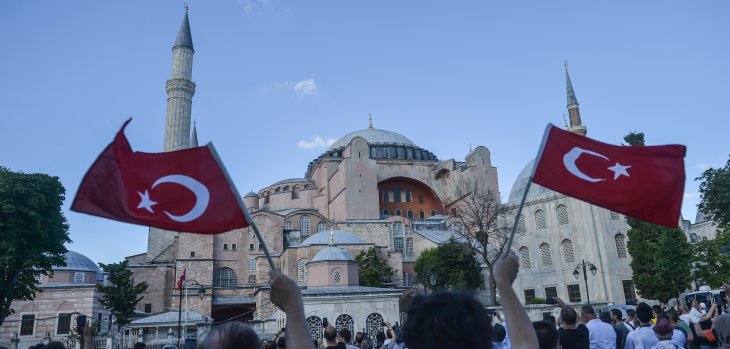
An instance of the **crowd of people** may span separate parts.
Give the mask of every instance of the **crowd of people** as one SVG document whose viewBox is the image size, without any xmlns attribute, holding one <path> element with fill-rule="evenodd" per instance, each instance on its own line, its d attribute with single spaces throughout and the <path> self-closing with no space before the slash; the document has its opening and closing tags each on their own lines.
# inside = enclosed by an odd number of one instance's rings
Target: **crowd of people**
<svg viewBox="0 0 730 349">
<path fill-rule="evenodd" d="M 669 349 L 686 348 L 691 349 L 730 348 L 730 315 L 725 307 L 713 304 L 708 308 L 706 304 L 695 301 L 687 308 L 676 306 L 671 309 L 641 303 L 624 313 L 619 308 L 598 312 L 590 305 L 583 305 L 579 311 L 566 305 L 560 298 L 554 298 L 560 310 L 559 318 L 550 317 L 532 323 L 512 287 L 519 268 L 518 257 L 511 251 L 495 263 L 493 276 L 501 296 L 502 313 L 490 314 L 471 294 L 454 291 L 435 292 L 429 295 L 411 294 L 402 305 L 408 317 L 401 329 L 386 323 L 387 331 L 379 332 L 373 339 L 360 332 L 354 335 L 347 329 L 337 330 L 329 324 L 324 330 L 322 341 L 312 339 L 305 318 L 301 291 L 295 281 L 276 271 L 270 272 L 271 301 L 287 314 L 287 327 L 270 340 L 262 341 L 252 328 L 243 322 L 233 321 L 215 326 L 197 349 L 405 349 L 478 348 L 601 349 Z M 49 346 L 41 349 L 63 349 Z M 725 299 L 730 303 L 730 291 Z"/>
</svg>

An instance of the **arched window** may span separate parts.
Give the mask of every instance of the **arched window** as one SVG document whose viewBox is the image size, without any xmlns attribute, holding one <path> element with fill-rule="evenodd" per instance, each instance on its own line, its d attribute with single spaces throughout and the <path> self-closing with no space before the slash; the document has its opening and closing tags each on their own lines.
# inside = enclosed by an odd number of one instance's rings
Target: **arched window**
<svg viewBox="0 0 730 349">
<path fill-rule="evenodd" d="M 335 268 L 331 274 L 331 279 L 334 284 L 341 284 L 342 280 L 342 277 L 340 268 Z"/>
<path fill-rule="evenodd" d="M 395 211 L 395 215 L 400 216 L 402 215 L 402 213 L 400 209 L 396 209 Z"/>
<path fill-rule="evenodd" d="M 437 212 L 436 211 L 432 209 L 431 211 L 431 215 L 430 216 L 432 217 L 437 215 Z"/>
<path fill-rule="evenodd" d="M 575 261 L 574 250 L 572 241 L 569 239 L 565 239 L 561 242 L 561 246 L 563 254 L 563 258 L 565 263 L 574 263 Z"/>
<path fill-rule="evenodd" d="M 335 322 L 335 329 L 336 329 L 338 333 L 343 329 L 348 329 L 351 333 L 355 333 L 354 330 L 354 321 L 352 317 L 350 315 L 346 314 L 341 314 L 343 315 L 338 316 Z M 352 336 L 351 340 L 353 340 L 355 336 Z M 350 343 L 345 343 L 348 344 L 352 344 Z"/>
<path fill-rule="evenodd" d="M 526 228 L 525 219 L 524 215 L 520 215 L 517 227 L 517 233 L 522 234 L 523 234 L 526 232 Z"/>
<path fill-rule="evenodd" d="M 531 262 L 529 253 L 529 249 L 524 246 L 519 249 L 520 260 L 520 264 L 522 269 L 530 269 L 531 267 Z"/>
<path fill-rule="evenodd" d="M 214 274 L 213 287 L 236 287 L 236 275 L 234 271 L 230 268 L 226 267 L 223 267 L 216 270 Z"/>
<path fill-rule="evenodd" d="M 620 218 L 619 214 L 616 212 L 611 211 L 610 214 L 611 221 L 612 220 L 619 220 Z"/>
<path fill-rule="evenodd" d="M 388 209 L 384 209 L 383 212 L 384 215 L 389 215 L 389 210 Z"/>
<path fill-rule="evenodd" d="M 547 226 L 546 221 L 546 217 L 544 211 L 538 209 L 535 213 L 535 217 L 537 228 L 538 229 L 545 229 Z"/>
<path fill-rule="evenodd" d="M 416 281 L 414 276 L 407 272 L 403 272 L 403 279 L 402 286 L 405 287 L 410 287 L 414 286 Z"/>
<path fill-rule="evenodd" d="M 424 219 L 425 217 L 425 212 L 422 210 L 420 210 L 419 213 L 419 217 L 420 219 Z"/>
<path fill-rule="evenodd" d="M 251 284 L 255 284 L 256 282 L 256 275 L 249 275 L 248 278 L 248 283 Z"/>
<path fill-rule="evenodd" d="M 306 321 L 310 331 L 311 338 L 314 340 L 321 341 L 323 337 L 323 330 L 322 321 L 319 317 L 315 316 L 311 316 L 306 319 Z"/>
<path fill-rule="evenodd" d="M 618 232 L 615 236 L 616 249 L 618 258 L 622 259 L 623 258 L 627 258 L 628 255 L 626 246 L 625 237 L 623 234 L 619 233 Z"/>
<path fill-rule="evenodd" d="M 300 231 L 302 236 L 306 236 L 310 235 L 310 218 L 306 215 L 304 215 L 300 217 Z"/>
<path fill-rule="evenodd" d="M 372 313 L 366 317 L 366 332 L 369 338 L 376 338 L 377 333 L 382 330 L 383 317 L 377 313 Z"/>
<path fill-rule="evenodd" d="M 287 221 L 284 224 L 283 230 L 286 232 L 293 230 L 293 224 L 291 222 Z"/>
<path fill-rule="evenodd" d="M 567 225 L 569 222 L 568 212 L 566 206 L 564 205 L 558 205 L 556 209 L 556 212 L 558 217 L 558 221 L 559 225 Z"/>
<path fill-rule="evenodd" d="M 308 280 L 308 271 L 307 266 L 308 260 L 305 258 L 301 258 L 303 259 L 300 259 L 297 265 L 297 282 L 301 284 L 306 284 Z"/>
<path fill-rule="evenodd" d="M 325 223 L 323 222 L 319 222 L 317 225 L 317 232 L 323 232 L 327 230 L 327 227 Z"/>
<path fill-rule="evenodd" d="M 413 210 L 411 209 L 410 208 L 407 212 L 407 216 L 409 219 L 413 219 L 414 217 Z"/>
<path fill-rule="evenodd" d="M 539 247 L 541 255 L 542 261 L 542 265 L 545 266 L 551 266 L 552 264 L 551 252 L 549 244 L 545 243 L 542 243 Z"/>
</svg>

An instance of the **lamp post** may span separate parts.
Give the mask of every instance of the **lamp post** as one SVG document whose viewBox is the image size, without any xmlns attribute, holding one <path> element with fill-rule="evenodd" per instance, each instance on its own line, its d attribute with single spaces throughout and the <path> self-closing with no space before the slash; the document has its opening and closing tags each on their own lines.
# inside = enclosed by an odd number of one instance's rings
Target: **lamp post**
<svg viewBox="0 0 730 349">
<path fill-rule="evenodd" d="M 186 330 L 187 328 L 187 322 L 188 318 L 187 309 L 187 289 L 188 283 L 199 286 L 198 294 L 202 302 L 205 296 L 205 290 L 203 286 L 193 279 L 188 279 L 190 280 L 185 280 L 180 289 L 180 294 L 178 314 L 178 329 L 177 333 L 178 337 L 178 345 L 182 339 L 181 322 L 182 300 L 183 296 L 182 295 L 183 289 L 185 289 L 186 307 Z"/>
<path fill-rule="evenodd" d="M 580 269 L 582 268 L 582 273 L 584 277 L 585 286 L 587 299 L 587 303 L 590 307 L 590 297 L 588 287 L 587 278 L 587 274 L 586 269 L 590 270 L 591 273 L 595 276 L 597 271 L 597 267 L 590 262 L 584 260 L 579 264 L 578 264 L 572 273 L 577 280 L 581 273 Z"/>
</svg>

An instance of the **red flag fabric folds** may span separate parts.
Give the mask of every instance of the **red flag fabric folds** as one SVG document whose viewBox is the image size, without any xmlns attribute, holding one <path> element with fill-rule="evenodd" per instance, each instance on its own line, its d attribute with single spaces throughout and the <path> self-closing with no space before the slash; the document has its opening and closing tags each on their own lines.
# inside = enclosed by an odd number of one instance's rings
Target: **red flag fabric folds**
<svg viewBox="0 0 730 349">
<path fill-rule="evenodd" d="M 533 181 L 542 186 L 602 207 L 655 224 L 671 227 L 678 227 L 685 180 L 684 161 L 686 150 L 685 145 L 641 146 L 617 146 L 604 143 L 549 125 L 545 133 L 541 150 L 534 170 Z"/>
<path fill-rule="evenodd" d="M 182 272 L 180 277 L 177 282 L 176 288 L 179 289 L 181 289 L 186 280 L 186 268 L 184 268 L 183 272 Z"/>
<path fill-rule="evenodd" d="M 208 234 L 220 233 L 248 226 L 243 210 L 243 205 L 225 171 L 217 159 L 212 145 L 164 153 L 145 153 L 133 151 L 124 134 L 124 130 L 131 119 L 125 123 L 112 142 L 100 155 L 83 178 L 71 208 L 75 211 L 126 222 L 155 227 L 168 230 Z"/>
</svg>

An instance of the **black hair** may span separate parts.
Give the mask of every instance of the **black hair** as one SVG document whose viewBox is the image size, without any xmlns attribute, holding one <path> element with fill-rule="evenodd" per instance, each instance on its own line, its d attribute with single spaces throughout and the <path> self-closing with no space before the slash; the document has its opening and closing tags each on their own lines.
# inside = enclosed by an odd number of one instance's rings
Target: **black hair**
<svg viewBox="0 0 730 349">
<path fill-rule="evenodd" d="M 134 345 L 134 349 L 144 349 L 146 348 L 146 344 L 142 342 L 136 342 Z"/>
<path fill-rule="evenodd" d="M 284 337 L 279 337 L 277 341 L 277 347 L 280 348 L 286 348 L 286 338 Z"/>
<path fill-rule="evenodd" d="M 581 313 L 590 314 L 595 316 L 596 314 L 595 310 L 592 306 L 588 305 L 583 305 L 581 308 Z"/>
<path fill-rule="evenodd" d="M 621 311 L 619 309 L 615 308 L 614 308 L 610 310 L 610 314 L 613 316 L 615 316 L 620 320 L 624 319 L 623 318 L 623 315 Z M 628 315 L 628 310 L 627 313 Z"/>
<path fill-rule="evenodd" d="M 327 341 L 335 341 L 337 337 L 337 331 L 332 327 L 327 327 L 324 332 L 324 339 Z"/>
<path fill-rule="evenodd" d="M 599 319 L 603 322 L 610 324 L 612 323 L 611 318 L 611 313 L 606 311 L 601 311 L 599 314 Z"/>
<path fill-rule="evenodd" d="M 424 297 L 415 297 L 407 313 L 408 319 L 403 328 L 403 339 L 407 347 L 411 349 L 423 349 L 457 347 L 455 348 L 492 348 L 492 320 L 487 311 L 472 295 L 466 293 L 454 291 L 444 291 L 433 293 Z"/>
<path fill-rule="evenodd" d="M 340 337 L 342 337 L 346 343 L 350 343 L 352 338 L 352 334 L 351 334 L 350 330 L 345 328 L 345 329 L 340 330 L 339 333 Z"/>
<path fill-rule="evenodd" d="M 66 347 L 61 342 L 57 341 L 52 341 L 43 347 L 45 348 L 43 349 L 66 349 Z"/>
<path fill-rule="evenodd" d="M 677 312 L 674 310 L 669 310 L 666 314 L 668 317 L 670 321 L 675 323 L 679 320 L 679 316 Z"/>
<path fill-rule="evenodd" d="M 543 317 L 543 321 L 546 321 L 551 322 L 555 325 L 557 322 L 555 316 L 551 315 L 544 315 Z"/>
<path fill-rule="evenodd" d="M 246 323 L 239 321 L 229 321 L 216 326 L 210 331 L 203 344 L 204 348 L 209 349 L 255 349 L 261 347 L 261 340 L 253 329 Z"/>
<path fill-rule="evenodd" d="M 493 340 L 494 342 L 498 342 L 500 343 L 504 341 L 506 337 L 506 330 L 504 326 L 498 323 L 494 325 L 493 330 Z"/>
<path fill-rule="evenodd" d="M 651 320 L 653 316 L 652 310 L 650 306 L 646 303 L 642 302 L 637 305 L 636 310 L 636 316 L 642 324 L 643 323 L 649 323 Z"/>
<path fill-rule="evenodd" d="M 626 310 L 627 318 L 630 317 L 634 318 L 636 315 L 636 311 L 633 309 L 628 309 Z"/>
<path fill-rule="evenodd" d="M 537 321 L 533 322 L 533 326 L 535 330 L 537 337 L 540 349 L 554 349 L 558 348 L 559 344 L 559 336 L 555 324 L 548 321 Z"/>
<path fill-rule="evenodd" d="M 567 325 L 575 325 L 577 320 L 577 314 L 575 310 L 573 308 L 569 307 L 565 307 L 561 309 L 561 317 L 563 322 Z"/>
</svg>

